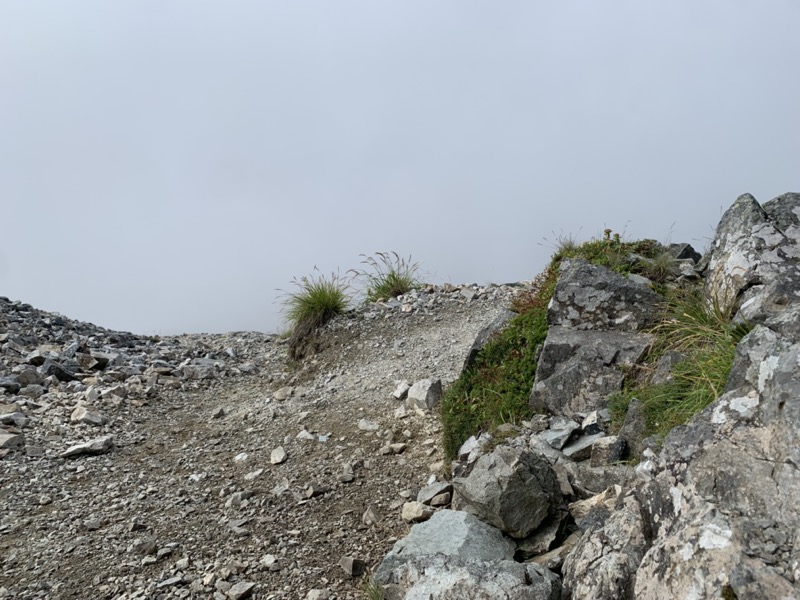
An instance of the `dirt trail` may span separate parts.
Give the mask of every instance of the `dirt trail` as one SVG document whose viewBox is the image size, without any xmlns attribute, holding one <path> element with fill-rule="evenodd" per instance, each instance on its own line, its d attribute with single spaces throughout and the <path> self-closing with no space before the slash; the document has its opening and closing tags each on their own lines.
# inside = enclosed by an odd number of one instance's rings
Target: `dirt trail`
<svg viewBox="0 0 800 600">
<path fill-rule="evenodd" d="M 469 302 L 457 293 L 438 294 L 426 310 L 371 309 L 337 321 L 324 333 L 321 352 L 293 369 L 287 367 L 285 346 L 264 336 L 265 352 L 257 374 L 221 378 L 200 389 L 169 392 L 141 407 L 123 405 L 112 424 L 116 445 L 112 453 L 71 459 L 31 459 L 17 452 L 0 461 L 0 506 L 9 508 L 0 531 L 0 598 L 229 598 L 252 582 L 252 598 L 306 598 L 311 589 L 328 590 L 331 598 L 363 598 L 364 579 L 348 577 L 338 563 L 346 555 L 374 566 L 409 527 L 399 518 L 402 504 L 424 486 L 442 459 L 439 418 L 412 412 L 400 419 L 394 411 L 404 404 L 390 397 L 396 380 L 442 379 L 444 383 L 454 380 L 477 333 L 507 305 L 512 290 L 496 287 Z M 381 454 L 389 442 L 406 444 L 402 454 Z M 271 452 L 281 446 L 288 457 L 280 464 L 271 464 Z M 379 518 L 375 525 L 361 519 L 369 507 Z M 375 431 L 359 428 L 364 419 L 378 425 Z"/>
</svg>

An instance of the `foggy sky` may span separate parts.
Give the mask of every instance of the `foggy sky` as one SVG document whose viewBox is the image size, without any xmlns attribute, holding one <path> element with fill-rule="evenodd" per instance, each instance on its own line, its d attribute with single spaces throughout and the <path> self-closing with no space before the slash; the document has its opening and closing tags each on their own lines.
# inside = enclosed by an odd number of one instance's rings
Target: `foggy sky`
<svg viewBox="0 0 800 600">
<path fill-rule="evenodd" d="M 290 281 L 317 268 L 327 273 L 359 266 L 360 254 L 391 249 L 420 261 L 427 281 L 506 282 L 532 278 L 545 264 L 560 234 L 587 240 L 609 226 L 627 237 L 689 242 L 704 250 L 721 214 L 742 193 L 751 192 L 761 203 L 800 186 L 800 4 L 793 0 L 517 1 L 189 0 L 0 0 L 0 294 L 106 327 L 148 333 L 248 330 L 275 331 L 282 327 L 277 288 L 291 290 Z"/>
</svg>

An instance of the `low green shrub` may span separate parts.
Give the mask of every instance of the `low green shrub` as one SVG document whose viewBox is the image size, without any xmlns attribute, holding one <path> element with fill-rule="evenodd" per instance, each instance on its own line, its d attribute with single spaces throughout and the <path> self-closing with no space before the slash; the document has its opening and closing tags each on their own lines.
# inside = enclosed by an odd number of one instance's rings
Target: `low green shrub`
<svg viewBox="0 0 800 600">
<path fill-rule="evenodd" d="M 372 256 L 363 255 L 362 264 L 366 265 L 366 269 L 353 269 L 349 271 L 356 279 L 362 279 L 366 281 L 366 300 L 372 302 L 394 298 L 410 291 L 421 284 L 416 277 L 420 266 L 409 257 L 404 259 L 395 252 L 377 252 Z"/>
<path fill-rule="evenodd" d="M 609 231 L 606 239 L 594 239 L 578 245 L 571 236 L 561 238 L 549 265 L 536 279 L 533 290 L 517 297 L 511 307 L 519 313 L 504 330 L 487 343 L 472 368 L 463 373 L 445 392 L 440 408 L 443 427 L 443 444 L 447 460 L 454 459 L 461 444 L 469 437 L 482 430 L 491 430 L 503 423 L 516 422 L 531 416 L 528 401 L 534 380 L 539 349 L 548 334 L 547 307 L 554 290 L 562 261 L 566 259 L 580 259 L 609 268 L 621 274 L 641 271 L 644 267 L 639 257 L 652 259 L 664 248 L 653 240 L 623 242 Z"/>
</svg>

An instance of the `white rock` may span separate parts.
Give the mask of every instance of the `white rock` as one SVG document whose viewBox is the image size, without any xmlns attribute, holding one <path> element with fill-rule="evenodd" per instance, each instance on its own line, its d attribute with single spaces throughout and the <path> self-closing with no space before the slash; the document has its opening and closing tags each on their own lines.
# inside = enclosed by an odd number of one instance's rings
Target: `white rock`
<svg viewBox="0 0 800 600">
<path fill-rule="evenodd" d="M 411 501 L 403 504 L 402 509 L 401 518 L 408 523 L 413 523 L 425 521 L 429 519 L 433 515 L 434 511 L 429 507 L 419 502 Z"/>
<path fill-rule="evenodd" d="M 281 446 L 280 446 L 271 451 L 270 461 L 272 465 L 276 465 L 281 464 L 286 461 L 287 455 L 285 449 Z"/>
<path fill-rule="evenodd" d="M 61 454 L 62 457 L 70 457 L 85 454 L 93 455 L 107 453 L 113 446 L 113 436 L 109 435 L 69 447 L 66 451 Z"/>
<path fill-rule="evenodd" d="M 398 400 L 402 400 L 406 398 L 407 394 L 411 387 L 407 381 L 401 381 L 397 386 L 393 392 L 392 397 Z"/>
<path fill-rule="evenodd" d="M 358 429 L 366 431 L 376 431 L 380 428 L 378 424 L 370 420 L 364 418 L 358 421 Z"/>
</svg>

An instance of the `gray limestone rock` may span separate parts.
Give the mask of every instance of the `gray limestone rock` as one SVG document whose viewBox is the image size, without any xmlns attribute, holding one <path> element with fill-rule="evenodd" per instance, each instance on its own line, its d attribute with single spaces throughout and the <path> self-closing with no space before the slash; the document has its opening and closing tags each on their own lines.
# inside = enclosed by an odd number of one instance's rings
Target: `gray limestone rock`
<svg viewBox="0 0 800 600">
<path fill-rule="evenodd" d="M 563 449 L 564 455 L 575 461 L 582 461 L 590 458 L 592 453 L 594 444 L 598 441 L 605 437 L 605 433 L 600 432 L 600 433 L 581 437 L 571 443 Z M 591 465 L 595 466 L 599 465 Z"/>
<path fill-rule="evenodd" d="M 24 444 L 24 439 L 23 435 L 19 434 L 11 433 L 1 430 L 0 431 L 0 449 L 8 449 L 20 447 Z"/>
<path fill-rule="evenodd" d="M 113 435 L 107 435 L 93 440 L 72 446 L 60 455 L 64 458 L 82 455 L 92 455 L 103 454 L 109 451 L 113 448 Z"/>
<path fill-rule="evenodd" d="M 40 373 L 45 377 L 52 376 L 56 377 L 59 381 L 66 382 L 72 381 L 76 379 L 77 368 L 73 369 L 65 362 L 61 363 L 53 360 L 47 359 L 39 368 Z"/>
<path fill-rule="evenodd" d="M 581 531 L 571 533 L 567 538 L 560 546 L 543 554 L 540 554 L 529 561 L 538 564 L 555 572 L 561 572 L 564 561 L 581 537 Z"/>
<path fill-rule="evenodd" d="M 7 425 L 12 425 L 18 428 L 22 428 L 29 424 L 29 420 L 25 414 L 19 411 L 13 412 L 0 412 L 0 424 Z"/>
<path fill-rule="evenodd" d="M 419 490 L 417 497 L 417 501 L 423 504 L 430 504 L 433 499 L 443 493 L 452 493 L 453 487 L 451 483 L 447 482 L 435 482 Z"/>
<path fill-rule="evenodd" d="M 409 408 L 417 408 L 425 410 L 431 410 L 437 407 L 440 401 L 442 394 L 442 387 L 441 380 L 423 379 L 425 380 L 418 381 L 409 389 L 407 394 L 406 403 Z"/>
<path fill-rule="evenodd" d="M 277 465 L 281 464 L 286 461 L 287 457 L 287 453 L 283 447 L 279 446 L 271 451 L 270 460 L 271 464 Z"/>
<path fill-rule="evenodd" d="M 12 376 L 6 376 L 4 377 L 0 377 L 0 389 L 4 390 L 5 392 L 10 394 L 14 394 L 18 393 L 21 387 L 16 377 Z"/>
<path fill-rule="evenodd" d="M 645 436 L 646 426 L 645 416 L 639 400 L 634 397 L 629 403 L 622 426 L 619 432 L 619 437 L 624 440 L 628 449 L 630 458 L 636 461 L 640 458 L 641 454 L 645 447 L 643 440 Z"/>
<path fill-rule="evenodd" d="M 478 561 L 511 560 L 516 546 L 512 542 L 503 536 L 501 531 L 481 521 L 469 513 L 444 509 L 436 513 L 426 522 L 414 525 L 408 535 L 394 544 L 393 548 L 384 558 L 375 573 L 375 581 L 385 586 L 396 578 L 396 573 L 401 566 L 414 559 L 426 560 L 436 555 L 440 555 Z"/>
<path fill-rule="evenodd" d="M 428 520 L 434 513 L 432 508 L 417 501 L 405 502 L 402 507 L 401 518 L 408 523 L 418 523 Z"/>
<path fill-rule="evenodd" d="M 392 397 L 398 400 L 403 400 L 406 398 L 407 394 L 411 387 L 409 383 L 405 381 L 400 381 L 402 382 L 398 383 L 395 389 L 392 393 Z"/>
<path fill-rule="evenodd" d="M 576 462 L 565 460 L 555 465 L 555 469 L 564 471 L 571 486 L 579 498 L 588 498 L 600 493 L 610 487 L 618 484 L 627 490 L 636 482 L 636 476 L 634 467 L 627 465 L 615 465 L 599 467 L 592 467 L 590 461 Z"/>
<path fill-rule="evenodd" d="M 604 427 L 603 420 L 600 415 L 599 411 L 592 411 L 581 421 L 581 430 L 584 435 L 593 435 L 604 431 Z"/>
<path fill-rule="evenodd" d="M 660 314 L 659 305 L 664 299 L 648 288 L 632 281 L 606 268 L 594 265 L 581 260 L 569 260 L 562 263 L 561 272 L 548 312 L 548 322 L 552 325 L 581 330 L 602 330 L 635 331 L 656 323 Z"/>
<path fill-rule="evenodd" d="M 20 389 L 18 393 L 22 396 L 33 399 L 39 398 L 45 394 L 47 390 L 44 386 L 40 385 L 27 385 Z"/>
<path fill-rule="evenodd" d="M 641 509 L 636 499 L 632 495 L 625 498 L 623 509 L 613 513 L 601 531 L 602 535 L 593 530 L 584 534 L 566 558 L 562 568 L 563 600 L 582 600 L 590 598 L 628 599 L 641 598 L 669 598 L 678 597 L 663 593 L 647 596 L 634 595 L 632 579 L 648 546 L 644 533 L 644 525 L 641 515 Z"/>
<path fill-rule="evenodd" d="M 592 497 L 569 504 L 568 509 L 578 527 L 585 530 L 592 526 L 599 526 L 605 521 L 614 509 L 622 490 L 621 486 L 615 485 L 610 487 L 603 492 Z"/>
<path fill-rule="evenodd" d="M 453 479 L 455 505 L 516 538 L 525 538 L 550 514 L 561 501 L 559 484 L 549 462 L 541 455 L 533 451 L 499 445 L 493 452 L 480 456 L 468 477 Z"/>
<path fill-rule="evenodd" d="M 548 552 L 561 533 L 569 514 L 567 511 L 559 510 L 547 519 L 530 535 L 524 539 L 517 541 L 517 548 L 516 555 L 517 559 L 527 560 L 532 557 Z"/>
<path fill-rule="evenodd" d="M 599 467 L 613 464 L 621 461 L 626 447 L 625 440 L 617 436 L 608 436 L 593 442 L 590 463 L 592 467 Z"/>
<path fill-rule="evenodd" d="M 625 499 L 625 509 L 614 512 L 601 528 L 589 530 L 564 565 L 564 585 L 568 598 L 599 597 L 719 597 L 723 590 L 731 597 L 796 598 L 800 593 L 800 573 L 793 541 L 800 535 L 800 510 L 797 503 L 800 475 L 795 465 L 800 464 L 800 379 L 797 375 L 800 363 L 800 343 L 759 325 L 740 342 L 725 394 L 685 425 L 674 429 L 666 438 L 660 455 L 640 465 L 641 483 Z"/>
<path fill-rule="evenodd" d="M 230 600 L 243 600 L 251 596 L 256 584 L 252 582 L 240 581 L 232 586 L 228 591 L 227 595 Z"/>
<path fill-rule="evenodd" d="M 101 426 L 105 424 L 107 420 L 101 413 L 92 407 L 88 406 L 80 405 L 73 410 L 70 417 L 70 423 L 82 423 L 97 426 Z"/>
<path fill-rule="evenodd" d="M 555 417 L 550 424 L 550 428 L 538 434 L 539 438 L 544 441 L 553 448 L 558 450 L 562 449 L 572 436 L 580 427 L 577 423 L 570 419 L 562 417 Z"/>
<path fill-rule="evenodd" d="M 653 533 L 653 542 L 636 575 L 636 594 L 650 595 L 658 588 L 678 597 L 691 593 L 706 597 L 726 587 L 739 598 L 752 597 L 753 590 L 761 590 L 764 597 L 793 597 L 800 594 L 796 555 L 792 542 L 800 533 L 800 509 L 797 503 L 800 475 L 796 467 L 800 460 L 800 380 L 797 376 L 800 359 L 800 344 L 759 326 L 740 342 L 727 392 L 702 413 L 667 436 L 654 477 L 638 492 L 648 527 Z M 678 572 L 662 568 L 676 560 L 676 552 L 685 570 Z"/>
<path fill-rule="evenodd" d="M 674 243 L 669 245 L 668 251 L 671 256 L 677 260 L 683 260 L 688 259 L 697 264 L 702 258 L 701 254 L 696 251 L 691 244 L 685 243 Z"/>
<path fill-rule="evenodd" d="M 22 386 L 41 385 L 44 381 L 45 377 L 35 369 L 31 368 L 26 368 L 16 375 L 15 377 L 18 383 Z"/>
<path fill-rule="evenodd" d="M 398 568 L 382 586 L 385 600 L 424 600 L 485 599 L 503 598 L 509 600 L 559 600 L 561 593 L 561 585 L 557 575 L 537 564 L 523 564 L 510 560 L 498 560 L 480 561 L 440 555 L 411 559 Z"/>
<path fill-rule="evenodd" d="M 582 331 L 554 326 L 549 329 L 538 363 L 535 381 L 530 398 L 531 409 L 537 412 L 548 411 L 554 414 L 570 416 L 595 410 L 605 407 L 609 395 L 621 390 L 625 374 L 619 367 L 629 367 L 642 360 L 653 339 L 650 334 L 620 331 Z"/>
<path fill-rule="evenodd" d="M 769 281 L 778 281 L 780 271 L 785 272 L 787 253 L 794 262 L 798 258 L 797 249 L 771 221 L 769 215 L 750 194 L 743 194 L 723 215 L 716 232 L 705 281 L 706 296 L 710 305 L 724 314 L 733 314 L 739 307 L 741 296 L 748 288 Z M 773 212 L 778 213 L 777 204 Z"/>
<path fill-rule="evenodd" d="M 349 556 L 344 556 L 339 560 L 339 565 L 348 577 L 357 577 L 361 575 L 366 571 L 367 565 L 363 560 Z"/>
</svg>

